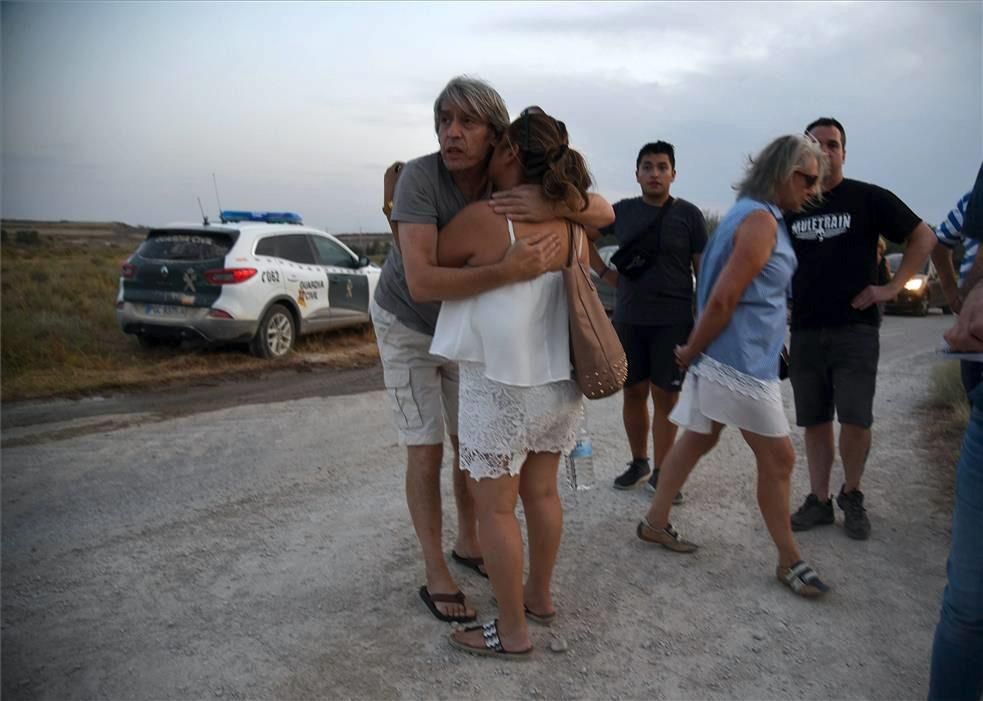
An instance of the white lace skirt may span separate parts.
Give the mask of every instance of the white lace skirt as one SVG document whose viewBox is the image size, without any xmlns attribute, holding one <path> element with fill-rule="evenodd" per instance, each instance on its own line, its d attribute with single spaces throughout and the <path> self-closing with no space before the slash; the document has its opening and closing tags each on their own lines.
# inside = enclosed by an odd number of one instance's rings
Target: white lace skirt
<svg viewBox="0 0 983 701">
<path fill-rule="evenodd" d="M 767 381 L 745 374 L 730 366 L 703 355 L 699 363 L 690 367 L 687 372 L 678 402 L 669 417 L 671 421 L 681 427 L 700 433 L 710 434 L 713 422 L 737 427 L 763 436 L 774 437 L 787 436 L 791 430 L 783 406 L 779 380 Z"/>
<path fill-rule="evenodd" d="M 460 467 L 476 480 L 518 475 L 527 455 L 532 452 L 548 452 L 567 453 L 573 448 L 583 413 L 582 403 L 583 395 L 573 380 L 566 380 L 530 387 L 507 385 L 488 379 L 481 364 L 462 362 L 460 368 L 459 425 Z"/>
</svg>

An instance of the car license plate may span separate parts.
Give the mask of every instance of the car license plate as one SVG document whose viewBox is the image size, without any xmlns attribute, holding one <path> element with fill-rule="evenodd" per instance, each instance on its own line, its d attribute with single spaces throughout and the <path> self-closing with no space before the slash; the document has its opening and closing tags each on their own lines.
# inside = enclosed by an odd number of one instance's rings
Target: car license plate
<svg viewBox="0 0 983 701">
<path fill-rule="evenodd" d="M 149 316 L 171 317 L 184 318 L 188 315 L 188 308 L 174 305 L 152 304 L 145 304 L 145 314 Z"/>
</svg>

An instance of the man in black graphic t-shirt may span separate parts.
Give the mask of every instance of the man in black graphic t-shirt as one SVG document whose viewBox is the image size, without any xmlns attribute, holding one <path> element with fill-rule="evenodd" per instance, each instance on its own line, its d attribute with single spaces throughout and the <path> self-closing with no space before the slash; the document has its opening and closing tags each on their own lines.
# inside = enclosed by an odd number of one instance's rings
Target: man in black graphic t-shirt
<svg viewBox="0 0 983 701">
<path fill-rule="evenodd" d="M 830 163 L 823 183 L 823 202 L 786 219 L 799 264 L 792 283 L 792 322 L 790 376 L 794 393 L 797 424 L 804 427 L 811 491 L 801 508 L 791 516 L 793 530 L 803 530 L 835 522 L 829 487 L 835 448 L 833 425 L 834 410 L 840 425 L 839 449 L 846 479 L 836 499 L 844 514 L 844 529 L 849 537 L 866 540 L 871 530 L 859 485 L 871 443 L 872 409 L 879 353 L 879 314 L 877 305 L 894 298 L 910 277 L 923 266 L 936 241 L 931 229 L 890 191 L 874 185 L 842 177 L 846 137 L 842 125 L 833 118 L 820 118 L 808 126 L 806 131 L 818 140 Z M 879 234 L 896 243 L 908 242 L 894 279 L 878 285 L 877 250 Z"/>
</svg>

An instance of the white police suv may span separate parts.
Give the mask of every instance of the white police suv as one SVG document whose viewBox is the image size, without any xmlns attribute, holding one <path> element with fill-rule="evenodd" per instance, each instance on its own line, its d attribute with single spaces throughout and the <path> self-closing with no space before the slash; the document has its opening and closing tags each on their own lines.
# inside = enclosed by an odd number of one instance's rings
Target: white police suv
<svg viewBox="0 0 983 701">
<path fill-rule="evenodd" d="M 210 342 L 249 342 L 252 353 L 264 358 L 280 358 L 289 353 L 298 335 L 369 322 L 369 304 L 381 271 L 366 258 L 358 256 L 336 238 L 320 230 L 303 226 L 300 215 L 284 212 L 221 211 L 220 223 L 176 224 L 150 230 L 146 239 L 122 267 L 116 309 L 123 332 L 136 335 L 145 346 L 179 342 L 185 338 L 201 338 Z"/>
</svg>

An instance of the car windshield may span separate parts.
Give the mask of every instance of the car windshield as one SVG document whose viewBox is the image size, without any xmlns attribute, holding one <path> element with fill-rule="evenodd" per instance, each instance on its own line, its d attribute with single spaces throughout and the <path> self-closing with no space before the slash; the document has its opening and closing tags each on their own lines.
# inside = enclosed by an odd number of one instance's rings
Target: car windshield
<svg viewBox="0 0 983 701">
<path fill-rule="evenodd" d="M 232 247 L 235 238 L 228 232 L 208 232 L 152 231 L 136 253 L 145 258 L 161 260 L 180 260 L 189 261 L 206 260 L 224 257 Z"/>
</svg>

